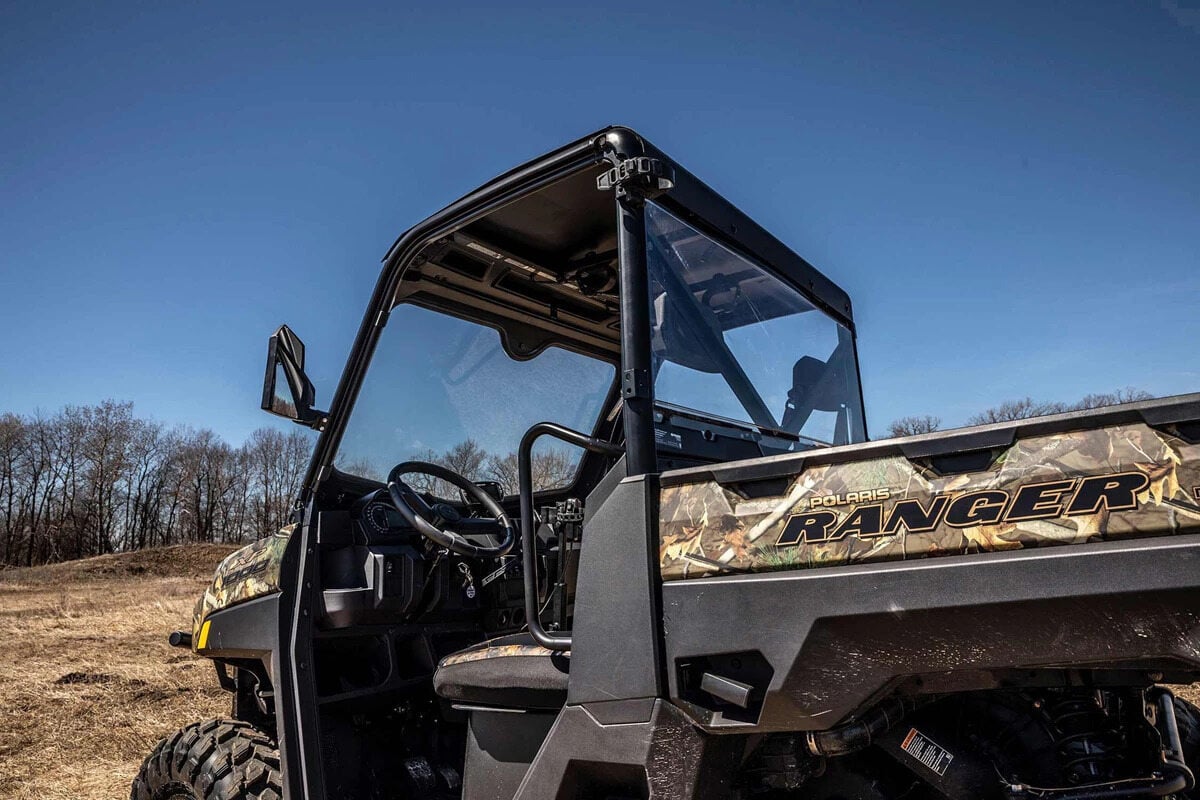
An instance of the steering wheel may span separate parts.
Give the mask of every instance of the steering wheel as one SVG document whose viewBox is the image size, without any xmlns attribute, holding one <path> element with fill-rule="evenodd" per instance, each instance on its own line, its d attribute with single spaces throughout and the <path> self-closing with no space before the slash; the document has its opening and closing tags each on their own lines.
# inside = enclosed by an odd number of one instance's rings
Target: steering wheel
<svg viewBox="0 0 1200 800">
<path fill-rule="evenodd" d="M 408 461 L 396 465 L 389 474 L 387 484 L 390 497 L 397 510 L 411 526 L 435 544 L 461 555 L 473 557 L 498 557 L 508 554 L 516 541 L 516 532 L 513 524 L 498 502 L 474 483 L 459 474 L 437 464 L 419 461 Z M 465 517 L 455 506 L 444 502 L 428 503 L 401 479 L 403 475 L 416 473 L 430 476 L 444 481 L 458 488 L 493 515 L 492 519 Z M 465 538 L 464 534 L 495 534 L 497 527 L 504 529 L 501 544 L 491 546 L 479 545 Z"/>
</svg>

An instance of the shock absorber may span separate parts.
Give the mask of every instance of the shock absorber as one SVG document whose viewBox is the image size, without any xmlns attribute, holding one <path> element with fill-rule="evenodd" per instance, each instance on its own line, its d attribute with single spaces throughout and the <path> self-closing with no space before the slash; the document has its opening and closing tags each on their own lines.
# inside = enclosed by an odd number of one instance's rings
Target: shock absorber
<svg viewBox="0 0 1200 800">
<path fill-rule="evenodd" d="M 1116 800 L 1120 798 L 1169 797 L 1192 790 L 1196 784 L 1193 774 L 1183 759 L 1183 750 L 1175 712 L 1173 695 L 1162 686 L 1147 689 L 1142 700 L 1112 692 L 1050 694 L 1038 705 L 1043 723 L 1055 738 L 1056 753 L 1073 786 L 1044 787 L 1012 782 L 1006 786 L 1008 797 L 1032 800 Z M 1135 710 L 1154 731 L 1156 744 L 1153 763 L 1136 775 L 1123 774 L 1129 765 L 1123 762 L 1121 748 L 1126 738 L 1119 732 L 1131 722 Z"/>
<path fill-rule="evenodd" d="M 1121 777 L 1127 741 L 1119 718 L 1119 711 L 1109 705 L 1119 701 L 1098 690 L 1090 693 L 1072 692 L 1047 696 L 1043 701 L 1043 718 L 1053 738 L 1057 756 L 1064 774 L 1071 783 L 1081 784 Z"/>
</svg>

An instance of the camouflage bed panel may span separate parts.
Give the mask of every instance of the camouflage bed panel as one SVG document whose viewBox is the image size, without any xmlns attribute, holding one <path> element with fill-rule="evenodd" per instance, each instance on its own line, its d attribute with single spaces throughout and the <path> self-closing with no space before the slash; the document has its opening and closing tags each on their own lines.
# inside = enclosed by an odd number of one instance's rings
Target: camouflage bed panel
<svg viewBox="0 0 1200 800">
<path fill-rule="evenodd" d="M 1000 453 L 984 470 L 943 476 L 928 465 L 896 455 L 855 462 L 801 467 L 782 496 L 750 497 L 738 487 L 707 480 L 665 487 L 660 496 L 660 565 L 664 581 L 724 574 L 810 568 L 1200 532 L 1200 447 L 1141 423 L 1022 439 Z"/>
</svg>

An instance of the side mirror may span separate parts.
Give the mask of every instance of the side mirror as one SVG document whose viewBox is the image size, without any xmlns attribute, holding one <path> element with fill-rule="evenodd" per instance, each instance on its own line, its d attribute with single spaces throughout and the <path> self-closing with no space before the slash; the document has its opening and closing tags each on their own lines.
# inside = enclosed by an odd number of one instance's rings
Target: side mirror
<svg viewBox="0 0 1200 800">
<path fill-rule="evenodd" d="M 268 352 L 261 407 L 265 411 L 297 422 L 319 430 L 325 422 L 326 413 L 313 408 L 315 397 L 314 387 L 304 371 L 305 349 L 303 343 L 288 326 L 283 325 L 269 339 Z"/>
</svg>

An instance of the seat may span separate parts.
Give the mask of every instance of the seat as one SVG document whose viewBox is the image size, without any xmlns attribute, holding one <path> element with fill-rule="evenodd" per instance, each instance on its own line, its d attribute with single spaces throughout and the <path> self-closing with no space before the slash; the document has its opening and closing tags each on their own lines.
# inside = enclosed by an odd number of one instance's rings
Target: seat
<svg viewBox="0 0 1200 800">
<path fill-rule="evenodd" d="M 440 662 L 434 676 L 434 689 L 439 696 L 454 702 L 496 707 L 544 710 L 559 710 L 566 702 L 570 659 L 569 652 L 552 651 L 539 645 L 528 632 L 490 639 L 445 657 Z"/>
</svg>

